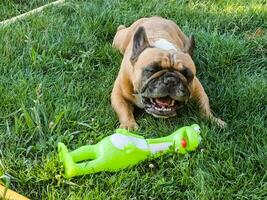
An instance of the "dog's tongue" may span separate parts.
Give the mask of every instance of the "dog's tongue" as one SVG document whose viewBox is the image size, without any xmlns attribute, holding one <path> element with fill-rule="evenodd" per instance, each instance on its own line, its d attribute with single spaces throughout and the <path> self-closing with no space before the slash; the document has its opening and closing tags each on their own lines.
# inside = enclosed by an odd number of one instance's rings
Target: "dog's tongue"
<svg viewBox="0 0 267 200">
<path fill-rule="evenodd" d="M 157 104 L 158 105 L 161 107 L 165 107 L 171 104 L 171 98 L 166 97 L 164 98 L 155 98 L 155 101 Z"/>
</svg>

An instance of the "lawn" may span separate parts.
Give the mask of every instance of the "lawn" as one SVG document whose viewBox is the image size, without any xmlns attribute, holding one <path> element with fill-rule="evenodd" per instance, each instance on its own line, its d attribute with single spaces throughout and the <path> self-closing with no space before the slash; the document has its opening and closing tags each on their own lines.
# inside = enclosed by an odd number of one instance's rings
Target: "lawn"
<svg viewBox="0 0 267 200">
<path fill-rule="evenodd" d="M 145 199 L 199 199 L 203 200 L 218 199 L 266 199 L 267 195 L 267 32 L 267 6 L 264 0 L 231 0 L 149 1 L 134 0 L 130 1 L 108 0 L 90 1 L 72 0 L 63 5 L 47 9 L 41 13 L 6 27 L 0 27 L 0 171 L 10 178 L 10 188 L 32 199 Z M 121 24 L 129 25 L 139 18 L 153 15 L 159 15 L 174 20 L 186 34 L 195 33 L 197 47 L 194 58 L 197 68 L 197 75 L 203 84 L 210 99 L 213 112 L 228 123 L 228 128 L 222 129 L 200 117 L 194 104 L 189 104 L 178 117 L 170 119 L 156 119 L 143 112 L 138 113 L 137 121 L 140 126 L 139 131 L 147 137 L 163 136 L 182 126 L 197 123 L 201 125 L 203 140 L 201 146 L 196 151 L 184 156 L 180 155 L 167 155 L 152 161 L 147 161 L 135 167 L 116 173 L 100 173 L 66 180 L 62 175 L 63 170 L 57 160 L 57 143 L 62 140 L 71 150 L 88 143 L 95 143 L 113 132 L 118 126 L 118 120 L 110 105 L 110 94 L 122 57 L 111 45 L 117 26 Z M 0 3 L 0 19 L 3 20 L 20 13 L 20 7 L 24 12 L 50 1 L 35 0 L 33 4 L 12 0 L 8 4 Z M 151 163 L 155 168 L 148 168 Z"/>
<path fill-rule="evenodd" d="M 0 5 L 0 19 L 1 21 L 18 15 L 31 10 L 40 6 L 45 5 L 45 4 L 54 1 L 52 0 L 30 0 L 32 1 L 26 0 L 1 0 Z"/>
</svg>

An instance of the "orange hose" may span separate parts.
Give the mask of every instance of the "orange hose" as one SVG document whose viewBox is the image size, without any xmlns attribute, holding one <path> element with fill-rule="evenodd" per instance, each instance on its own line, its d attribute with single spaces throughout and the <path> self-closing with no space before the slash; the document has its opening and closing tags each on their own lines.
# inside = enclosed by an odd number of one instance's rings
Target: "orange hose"
<svg viewBox="0 0 267 200">
<path fill-rule="evenodd" d="M 5 198 L 7 200 L 31 200 L 19 194 L 12 190 L 8 189 L 6 193 Z M 4 186 L 0 185 L 0 199 L 3 198 L 5 197 L 3 196 L 6 188 Z"/>
</svg>

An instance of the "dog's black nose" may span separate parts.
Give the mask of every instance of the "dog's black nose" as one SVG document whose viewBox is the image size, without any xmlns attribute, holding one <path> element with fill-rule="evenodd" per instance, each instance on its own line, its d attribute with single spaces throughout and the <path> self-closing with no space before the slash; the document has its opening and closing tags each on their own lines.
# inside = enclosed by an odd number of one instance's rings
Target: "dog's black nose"
<svg viewBox="0 0 267 200">
<path fill-rule="evenodd" d="M 164 77 L 163 81 L 166 86 L 173 86 L 177 84 L 177 79 L 174 74 L 170 72 L 166 72 Z"/>
</svg>

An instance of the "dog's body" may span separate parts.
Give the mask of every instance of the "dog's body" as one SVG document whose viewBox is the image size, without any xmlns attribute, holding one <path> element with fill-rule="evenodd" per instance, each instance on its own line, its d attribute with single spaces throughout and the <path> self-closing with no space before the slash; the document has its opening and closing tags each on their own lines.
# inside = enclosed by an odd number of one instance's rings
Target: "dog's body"
<svg viewBox="0 0 267 200">
<path fill-rule="evenodd" d="M 115 82 L 111 97 L 112 105 L 118 116 L 121 127 L 131 129 L 137 128 L 133 113 L 134 105 L 144 109 L 149 113 L 156 117 L 170 117 L 176 115 L 176 110 L 192 98 L 196 99 L 203 115 L 216 121 L 219 125 L 224 126 L 225 124 L 222 120 L 215 118 L 210 111 L 209 100 L 201 84 L 195 75 L 196 73 L 196 68 L 191 57 L 194 47 L 194 39 L 186 36 L 174 22 L 160 17 L 153 17 L 149 18 L 143 18 L 138 20 L 129 27 L 119 26 L 112 45 L 124 55 L 119 73 Z"/>
</svg>

